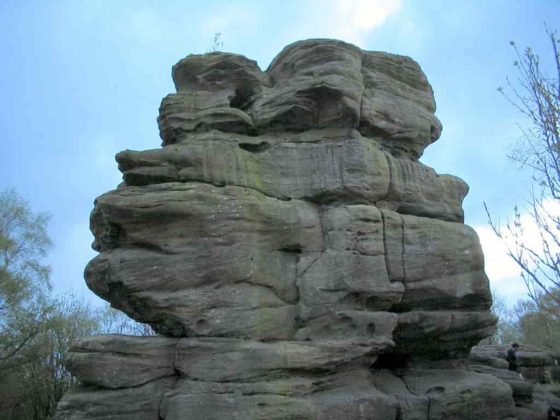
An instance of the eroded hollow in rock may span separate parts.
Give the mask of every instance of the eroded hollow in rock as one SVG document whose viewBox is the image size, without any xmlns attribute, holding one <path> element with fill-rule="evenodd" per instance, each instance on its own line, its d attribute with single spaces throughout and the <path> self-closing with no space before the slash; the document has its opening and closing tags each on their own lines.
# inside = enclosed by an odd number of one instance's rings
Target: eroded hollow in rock
<svg viewBox="0 0 560 420">
<path fill-rule="evenodd" d="M 256 144 L 254 143 L 239 143 L 238 146 L 242 149 L 248 152 L 253 153 L 257 153 L 265 151 L 269 149 L 271 145 L 267 142 L 261 142 Z"/>
</svg>

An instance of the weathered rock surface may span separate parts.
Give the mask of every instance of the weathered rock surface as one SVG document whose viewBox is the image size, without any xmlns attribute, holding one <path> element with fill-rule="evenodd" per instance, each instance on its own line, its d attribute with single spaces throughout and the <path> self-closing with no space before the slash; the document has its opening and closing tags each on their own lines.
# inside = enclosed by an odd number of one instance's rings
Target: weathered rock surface
<svg viewBox="0 0 560 420">
<path fill-rule="evenodd" d="M 508 370 L 508 364 L 506 360 L 506 350 L 503 346 L 491 345 L 480 345 L 472 348 L 469 358 L 471 371 L 486 373 L 495 376 L 510 386 L 515 404 L 515 417 L 521 420 L 548 420 L 552 410 L 557 416 L 560 412 L 560 387 L 556 381 L 560 372 L 560 354 L 552 351 L 532 346 L 522 345 L 517 353 L 519 368 L 519 373 Z"/>
<path fill-rule="evenodd" d="M 438 174 L 418 160 L 424 149 L 441 135 L 432 89 L 418 65 L 410 58 L 379 52 L 368 52 L 340 41 L 310 40 L 288 45 L 263 73 L 255 62 L 235 54 L 221 53 L 188 56 L 172 68 L 177 93 L 163 99 L 158 120 L 163 148 L 144 151 L 125 150 L 116 156 L 125 183 L 96 199 L 90 222 L 98 255 L 88 265 L 84 276 L 91 290 L 138 321 L 150 324 L 161 337 L 97 336 L 82 341 L 73 348 L 67 365 L 83 384 L 69 393 L 59 405 L 57 419 L 409 419 L 504 419 L 513 417 L 516 403 L 530 394 L 525 384 L 489 366 L 469 370 L 464 360 L 472 346 L 493 332 L 496 320 L 489 312 L 491 300 L 481 247 L 474 231 L 463 224 L 462 202 L 469 188 L 459 177 Z"/>
<path fill-rule="evenodd" d="M 176 381 L 173 377 L 150 382 L 138 387 L 111 389 L 82 385 L 75 387 L 65 394 L 64 398 L 59 402 L 54 419 L 74 420 L 91 419 L 148 420 L 158 420 L 161 409 L 162 399 L 166 391 L 170 390 Z"/>
<path fill-rule="evenodd" d="M 217 132 L 194 135 L 188 143 L 175 144 L 164 148 L 139 152 L 127 150 L 116 155 L 127 184 L 139 186 L 168 182 L 204 182 L 219 186 L 234 185 L 250 188 L 269 196 L 285 200 L 295 198 L 323 204 L 342 202 L 348 204 L 375 203 L 402 213 L 460 222 L 464 219 L 461 204 L 469 188 L 461 179 L 452 176 L 436 174 L 434 170 L 418 162 L 393 157 L 390 153 L 382 150 L 377 141 L 363 137 L 357 130 L 327 129 L 308 132 L 304 135 L 283 137 L 267 134 L 256 137 L 238 135 L 227 137 Z"/>
<path fill-rule="evenodd" d="M 234 54 L 217 53 L 202 55 L 190 55 L 173 67 L 173 77 L 178 94 L 167 97 L 162 103 L 159 120 L 160 132 L 165 145 L 188 141 L 191 135 L 214 129 L 226 132 L 254 135 L 269 132 L 296 132 L 314 129 L 343 127 L 357 129 L 368 137 L 377 138 L 383 146 L 396 153 L 418 158 L 426 146 L 439 138 L 442 125 L 434 115 L 436 109 L 432 88 L 417 63 L 407 57 L 379 52 L 369 52 L 339 41 L 321 40 L 309 40 L 294 43 L 287 47 L 275 58 L 266 72 L 261 72 L 255 62 Z"/>
</svg>

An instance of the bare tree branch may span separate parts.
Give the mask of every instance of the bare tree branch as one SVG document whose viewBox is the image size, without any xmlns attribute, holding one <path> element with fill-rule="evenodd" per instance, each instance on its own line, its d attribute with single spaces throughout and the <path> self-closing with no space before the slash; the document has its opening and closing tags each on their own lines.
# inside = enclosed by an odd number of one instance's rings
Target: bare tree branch
<svg viewBox="0 0 560 420">
<path fill-rule="evenodd" d="M 506 79 L 506 89 L 499 87 L 499 91 L 526 119 L 526 124 L 520 124 L 523 137 L 510 156 L 512 160 L 532 170 L 534 184 L 531 194 L 528 213 L 524 216 L 515 208 L 513 220 L 502 227 L 491 216 L 486 203 L 484 205 L 488 221 L 494 232 L 506 245 L 507 253 L 518 266 L 526 286 L 528 295 L 535 305 L 542 305 L 543 297 L 560 309 L 560 227 L 560 58 L 558 50 L 559 39 L 556 32 L 545 28 L 552 47 L 552 70 L 549 75 L 542 67 L 540 58 L 531 48 L 527 48 L 522 52 L 511 42 L 516 58 L 514 64 L 517 70 L 517 80 Z M 539 243 L 528 242 L 526 224 L 537 229 Z"/>
</svg>

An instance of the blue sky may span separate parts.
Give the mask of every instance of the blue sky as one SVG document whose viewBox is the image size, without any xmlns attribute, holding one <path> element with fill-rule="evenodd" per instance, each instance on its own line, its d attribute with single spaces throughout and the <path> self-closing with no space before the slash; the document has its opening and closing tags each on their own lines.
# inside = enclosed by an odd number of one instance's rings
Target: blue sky
<svg viewBox="0 0 560 420">
<path fill-rule="evenodd" d="M 3 0 L 0 4 L 0 110 L 1 146 L 0 189 L 14 187 L 37 210 L 51 213 L 49 232 L 56 245 L 49 258 L 55 291 L 73 291 L 94 302 L 96 298 L 86 289 L 82 274 L 86 262 L 93 257 L 88 221 L 94 198 L 121 182 L 113 155 L 120 150 L 157 148 L 160 144 L 156 121 L 160 99 L 174 91 L 170 74 L 172 65 L 187 54 L 208 52 L 214 33 L 222 33 L 223 49 L 256 59 L 263 70 L 284 46 L 296 40 L 315 37 L 339 38 L 369 50 L 381 50 L 410 56 L 420 63 L 435 91 L 439 117 L 444 127 L 442 138 L 428 149 L 421 160 L 441 173 L 450 173 L 464 178 L 472 188 L 464 204 L 467 223 L 475 227 L 481 236 L 492 286 L 511 303 L 525 293 L 515 267 L 503 255 L 500 245 L 489 232 L 483 207 L 485 200 L 495 216 L 505 221 L 516 203 L 523 209 L 529 190 L 529 176 L 505 158 L 509 149 L 521 137 L 517 125 L 525 122 L 497 91 L 497 87 L 504 84 L 506 76 L 515 76 L 510 40 L 515 40 L 520 47 L 531 46 L 545 58 L 551 53 L 544 30 L 544 21 L 553 28 L 560 18 L 560 0 L 495 0 L 459 2 L 419 0 L 393 0 L 175 1 L 93 1 L 57 0 L 45 1 Z"/>
</svg>

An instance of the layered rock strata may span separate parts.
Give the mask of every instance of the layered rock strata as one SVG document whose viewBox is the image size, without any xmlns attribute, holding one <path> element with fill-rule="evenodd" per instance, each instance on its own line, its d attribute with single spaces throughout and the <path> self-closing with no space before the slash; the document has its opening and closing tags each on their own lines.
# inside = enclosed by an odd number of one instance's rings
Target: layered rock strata
<svg viewBox="0 0 560 420">
<path fill-rule="evenodd" d="M 125 183 L 96 199 L 90 222 L 98 255 L 86 266 L 86 282 L 94 292 L 135 319 L 151 325 L 159 337 L 98 336 L 75 345 L 68 366 L 83 384 L 66 395 L 58 407 L 58 419 L 224 419 L 364 419 L 509 418 L 514 410 L 511 388 L 493 375 L 475 372 L 457 361 L 467 357 L 471 347 L 494 331 L 495 318 L 489 312 L 491 300 L 480 244 L 474 231 L 463 223 L 462 201 L 469 188 L 459 177 L 438 174 L 418 161 L 424 149 L 441 135 L 432 89 L 418 65 L 408 57 L 362 50 L 340 41 L 308 40 L 285 47 L 265 72 L 244 56 L 222 53 L 189 56 L 172 67 L 177 92 L 163 99 L 158 120 L 163 148 L 145 151 L 123 151 L 116 156 Z"/>
<path fill-rule="evenodd" d="M 560 354 L 550 350 L 528 345 L 522 345 L 517 353 L 518 363 L 518 372 L 509 371 L 506 359 L 506 351 L 503 346 L 491 345 L 480 345 L 472 348 L 469 358 L 470 370 L 477 372 L 493 375 L 506 383 L 511 387 L 516 407 L 515 412 L 516 418 L 520 420 L 546 420 L 557 417 L 560 413 Z"/>
</svg>

